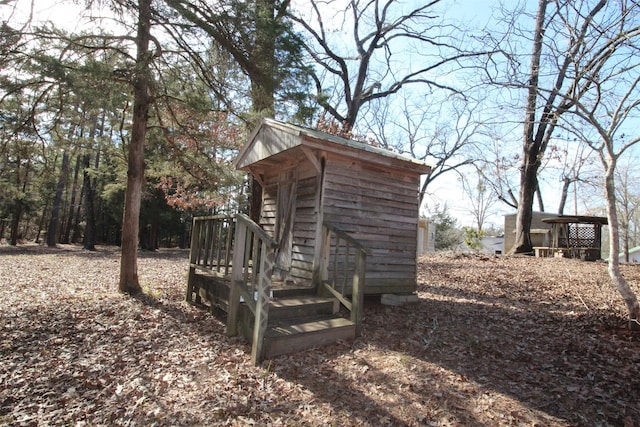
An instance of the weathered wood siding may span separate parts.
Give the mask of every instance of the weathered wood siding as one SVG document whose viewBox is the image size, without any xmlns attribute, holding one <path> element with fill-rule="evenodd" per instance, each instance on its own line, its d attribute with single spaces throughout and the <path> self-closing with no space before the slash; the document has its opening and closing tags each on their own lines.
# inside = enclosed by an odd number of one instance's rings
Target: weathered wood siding
<svg viewBox="0 0 640 427">
<path fill-rule="evenodd" d="M 296 212 L 296 216 L 293 231 L 293 236 L 292 267 L 291 274 L 292 278 L 298 282 L 309 283 L 312 278 L 312 272 L 317 220 L 318 222 L 317 201 L 318 178 L 313 172 L 310 166 L 299 169 L 302 175 L 298 177 L 297 189 Z"/>
<path fill-rule="evenodd" d="M 275 240 L 279 240 L 278 235 L 278 194 L 284 186 L 283 175 L 295 180 L 295 214 L 291 229 L 292 237 L 290 265 L 278 270 L 282 278 L 293 279 L 297 284 L 306 285 L 312 282 L 316 244 L 322 220 L 333 223 L 369 249 L 366 268 L 366 294 L 397 293 L 410 293 L 416 290 L 416 266 L 417 248 L 419 172 L 397 169 L 391 165 L 374 163 L 364 159 L 324 150 L 316 150 L 313 154 L 318 160 L 314 163 L 302 151 L 292 149 L 281 153 L 261 163 L 263 187 L 263 202 L 260 224 Z M 319 172 L 320 164 L 324 165 L 324 176 Z"/>
<path fill-rule="evenodd" d="M 296 165 L 295 183 L 296 187 L 295 214 L 292 231 L 291 265 L 288 278 L 302 285 L 307 285 L 311 283 L 316 229 L 318 218 L 318 186 L 319 178 L 316 171 L 308 160 L 302 159 Z M 284 170 L 271 170 L 264 173 L 263 202 L 260 223 L 267 233 L 275 238 L 277 217 L 277 203 L 280 184 L 280 177 Z"/>
<path fill-rule="evenodd" d="M 332 223 L 350 234 L 370 250 L 366 267 L 366 294 L 415 292 L 416 286 L 416 255 L 417 244 L 419 175 L 406 173 L 395 170 L 362 163 L 332 154 L 327 156 L 323 192 L 323 202 L 324 220 Z"/>
</svg>

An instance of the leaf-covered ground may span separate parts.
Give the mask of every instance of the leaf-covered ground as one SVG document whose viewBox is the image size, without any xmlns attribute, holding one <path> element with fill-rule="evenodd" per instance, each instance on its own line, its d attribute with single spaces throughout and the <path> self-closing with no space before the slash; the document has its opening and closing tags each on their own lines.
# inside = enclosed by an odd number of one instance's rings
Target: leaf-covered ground
<svg viewBox="0 0 640 427">
<path fill-rule="evenodd" d="M 462 426 L 640 426 L 640 336 L 623 328 L 623 303 L 608 281 L 605 264 L 566 260 L 444 254 L 421 258 L 419 270 L 419 303 L 398 307 L 384 306 L 372 300 L 366 303 L 363 336 L 352 343 L 344 343 L 274 359 L 252 368 L 247 345 L 238 339 L 225 337 L 223 321 L 183 301 L 186 276 L 187 251 L 167 250 L 139 255 L 139 276 L 146 295 L 133 299 L 116 293 L 120 258 L 117 249 L 102 247 L 91 253 L 70 245 L 52 249 L 30 245 L 15 247 L 0 246 L 0 425 L 129 425 L 201 425 Z M 637 291 L 640 280 L 640 266 L 625 266 L 624 273 Z"/>
</svg>

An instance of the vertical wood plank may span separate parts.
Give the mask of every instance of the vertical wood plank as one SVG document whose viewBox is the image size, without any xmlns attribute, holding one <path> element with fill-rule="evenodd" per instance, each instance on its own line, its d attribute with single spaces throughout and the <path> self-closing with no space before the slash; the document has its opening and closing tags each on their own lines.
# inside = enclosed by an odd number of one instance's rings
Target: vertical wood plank
<svg viewBox="0 0 640 427">
<path fill-rule="evenodd" d="M 329 261 L 331 246 L 331 233 L 329 229 L 323 225 L 322 227 L 321 242 L 319 254 L 318 279 L 318 291 L 320 295 L 326 295 L 325 288 L 325 283 L 329 278 Z"/>
<path fill-rule="evenodd" d="M 258 283 L 257 290 L 258 298 L 256 302 L 256 311 L 253 332 L 252 359 L 252 363 L 256 366 L 262 361 L 264 353 L 264 338 L 268 327 L 269 307 L 271 288 L 271 277 L 274 260 L 274 251 L 267 248 L 266 242 L 262 241 L 260 248 L 260 271 L 258 275 Z"/>
<path fill-rule="evenodd" d="M 235 248 L 233 257 L 232 272 L 232 277 L 230 289 L 228 313 L 227 318 L 226 332 L 228 336 L 233 336 L 237 335 L 237 323 L 240 300 L 240 293 L 237 283 L 243 281 L 243 271 L 246 241 L 247 231 L 246 225 L 239 220 L 236 225 L 235 242 Z"/>
<path fill-rule="evenodd" d="M 228 277 L 231 263 L 231 258 L 232 244 L 233 238 L 235 231 L 235 223 L 233 218 L 228 218 L 227 237 L 226 245 L 225 260 L 225 264 L 224 275 Z"/>
<path fill-rule="evenodd" d="M 226 220 L 222 218 L 217 222 L 216 233 L 216 272 L 221 272 L 221 260 L 223 252 L 222 250 L 224 242 L 225 242 L 223 234 L 224 229 Z"/>
<path fill-rule="evenodd" d="M 196 265 L 197 259 L 199 236 L 200 221 L 193 217 L 192 228 L 191 245 L 189 258 L 190 262 L 187 283 L 187 288 L 185 298 L 186 302 L 193 302 L 194 283 L 194 277 L 196 272 L 194 264 Z"/>
<path fill-rule="evenodd" d="M 338 261 L 340 253 L 341 239 L 335 234 L 335 249 L 333 263 L 332 279 L 331 281 L 334 288 L 337 284 L 338 280 Z M 332 235 L 333 233 L 329 232 L 329 237 L 328 239 L 331 243 Z"/>
<path fill-rule="evenodd" d="M 248 284 L 247 282 L 248 287 L 253 294 L 259 286 L 258 279 L 258 274 L 261 268 L 261 263 L 260 250 L 261 248 L 259 236 L 253 233 L 252 246 L 252 254 L 251 258 L 252 262 L 251 274 L 250 279 Z"/>
<path fill-rule="evenodd" d="M 245 225 L 243 221 L 241 226 L 245 228 L 245 239 L 242 247 L 244 251 L 243 265 L 241 266 L 242 270 L 242 280 L 245 285 L 247 285 L 249 281 L 249 263 L 251 259 L 252 237 L 252 232 L 246 228 L 246 223 Z M 240 226 L 240 223 L 237 224 Z"/>
<path fill-rule="evenodd" d="M 351 320 L 355 323 L 356 327 L 355 333 L 357 337 L 361 336 L 362 326 L 362 314 L 365 290 L 365 276 L 366 254 L 364 251 L 358 249 L 355 262 L 355 270 L 353 278 Z"/>
</svg>

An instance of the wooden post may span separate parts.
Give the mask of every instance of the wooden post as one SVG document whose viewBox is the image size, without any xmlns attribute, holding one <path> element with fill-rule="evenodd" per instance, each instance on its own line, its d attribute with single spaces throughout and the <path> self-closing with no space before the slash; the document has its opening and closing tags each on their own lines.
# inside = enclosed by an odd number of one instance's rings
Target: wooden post
<svg viewBox="0 0 640 427">
<path fill-rule="evenodd" d="M 268 326 L 269 308 L 271 289 L 271 276 L 274 260 L 274 250 L 268 247 L 266 241 L 261 241 L 260 265 L 258 277 L 256 309 L 254 326 L 253 331 L 252 356 L 252 363 L 256 366 L 262 361 L 264 350 L 264 339 Z M 254 269 L 256 262 L 254 258 Z"/>
<path fill-rule="evenodd" d="M 225 277 L 228 276 L 231 263 L 230 260 L 232 247 L 233 237 L 235 233 L 234 221 L 232 217 L 228 219 L 227 236 L 226 246 L 225 259 L 225 266 L 224 273 Z"/>
<path fill-rule="evenodd" d="M 193 302 L 193 298 L 194 286 L 193 282 L 195 274 L 195 265 L 197 261 L 197 254 L 199 251 L 199 245 L 198 247 L 199 237 L 200 221 L 197 221 L 195 217 L 193 218 L 192 227 L 191 244 L 189 260 L 189 267 L 187 283 L 187 288 L 185 298 L 186 302 Z"/>
<path fill-rule="evenodd" d="M 325 287 L 325 283 L 329 278 L 328 271 L 328 267 L 331 245 L 331 230 L 323 225 L 322 230 L 321 237 L 322 235 L 321 241 L 319 258 L 318 277 L 317 292 L 322 296 L 327 294 Z"/>
<path fill-rule="evenodd" d="M 366 254 L 363 250 L 358 249 L 355 262 L 355 267 L 353 279 L 351 321 L 356 324 L 356 329 L 355 334 L 357 337 L 361 336 L 362 324 L 362 313 L 364 300 L 365 286 L 365 276 Z"/>
<path fill-rule="evenodd" d="M 243 282 L 243 274 L 245 258 L 244 259 L 247 230 L 247 225 L 240 221 L 237 221 L 236 228 L 234 249 L 233 253 L 232 270 L 227 321 L 226 332 L 228 336 L 233 336 L 237 335 L 237 323 L 240 300 L 240 294 L 237 282 Z"/>
</svg>

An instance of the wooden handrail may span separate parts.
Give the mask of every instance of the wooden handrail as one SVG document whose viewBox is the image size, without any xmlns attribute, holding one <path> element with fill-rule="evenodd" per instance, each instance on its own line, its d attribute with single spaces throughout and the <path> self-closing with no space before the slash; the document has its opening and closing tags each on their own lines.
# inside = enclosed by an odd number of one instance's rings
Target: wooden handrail
<svg viewBox="0 0 640 427">
<path fill-rule="evenodd" d="M 320 268 L 321 285 L 324 291 L 328 292 L 339 300 L 341 304 L 351 312 L 351 320 L 356 324 L 356 336 L 361 336 L 362 309 L 364 298 L 366 259 L 369 252 L 361 243 L 335 225 L 325 222 L 323 226 L 321 247 Z M 343 277 L 341 289 L 337 289 L 338 281 L 338 271 L 341 264 Z M 329 278 L 329 264 L 331 256 L 333 260 L 332 279 Z M 350 282 L 351 291 L 350 298 L 346 288 L 347 282 Z M 341 251 L 341 240 L 345 241 L 344 250 Z M 349 258 L 354 255 L 354 263 L 350 265 Z M 332 247 L 332 240 L 336 241 Z"/>
<path fill-rule="evenodd" d="M 334 232 L 337 236 L 344 240 L 348 242 L 352 245 L 359 250 L 369 253 L 369 250 L 362 245 L 359 241 L 355 239 L 346 232 L 335 225 L 328 222 L 324 222 L 323 227 Z"/>
<path fill-rule="evenodd" d="M 269 247 L 274 248 L 278 246 L 278 243 L 270 236 L 257 224 L 253 221 L 247 216 L 243 214 L 236 214 L 236 220 L 242 221 L 247 227 L 251 232 L 259 236 L 259 238 L 267 243 Z"/>
<path fill-rule="evenodd" d="M 263 349 L 264 337 L 267 329 L 269 312 L 269 303 L 271 296 L 271 279 L 277 243 L 246 215 L 238 214 L 236 218 L 236 223 L 232 267 L 232 273 L 226 329 L 229 336 L 234 336 L 238 334 L 238 315 L 240 304 L 240 296 L 244 298 L 246 304 L 255 316 L 252 341 L 252 361 L 255 366 L 260 363 L 264 354 Z"/>
</svg>

